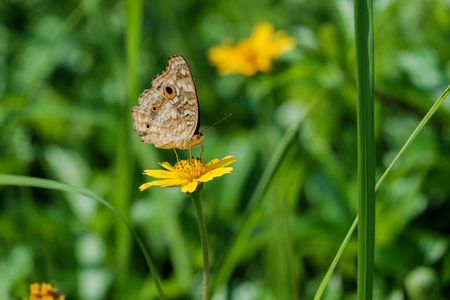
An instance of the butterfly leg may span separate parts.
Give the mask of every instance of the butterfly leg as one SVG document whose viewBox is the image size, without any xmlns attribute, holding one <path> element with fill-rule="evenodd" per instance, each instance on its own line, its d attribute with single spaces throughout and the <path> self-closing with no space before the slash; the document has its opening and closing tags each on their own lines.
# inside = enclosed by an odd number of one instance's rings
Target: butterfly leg
<svg viewBox="0 0 450 300">
<path fill-rule="evenodd" d="M 191 148 L 193 148 L 201 145 L 202 147 L 202 149 L 200 153 L 200 161 L 202 158 L 203 153 L 204 155 L 204 148 L 205 142 L 202 142 L 198 143 L 192 146 L 189 146 L 189 155 L 190 159 L 192 157 L 191 152 Z"/>
<path fill-rule="evenodd" d="M 179 162 L 179 158 L 175 149 L 175 148 L 172 149 L 174 150 L 177 160 L 177 164 Z"/>
<path fill-rule="evenodd" d="M 200 144 L 202 148 L 201 152 L 200 153 L 200 161 L 202 158 L 203 153 L 204 155 L 204 148 L 205 142 L 201 142 Z"/>
</svg>

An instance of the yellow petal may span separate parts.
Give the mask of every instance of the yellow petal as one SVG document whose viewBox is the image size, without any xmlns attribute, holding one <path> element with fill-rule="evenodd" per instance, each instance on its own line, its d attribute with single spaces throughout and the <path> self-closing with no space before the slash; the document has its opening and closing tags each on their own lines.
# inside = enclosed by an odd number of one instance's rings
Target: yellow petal
<svg viewBox="0 0 450 300">
<path fill-rule="evenodd" d="M 220 46 L 215 46 L 209 49 L 209 59 L 212 64 L 217 67 L 218 74 L 225 75 L 230 74 L 235 72 L 233 65 L 234 58 L 236 57 L 235 52 L 235 48 L 227 45 Z"/>
<path fill-rule="evenodd" d="M 274 33 L 274 29 L 272 25 L 270 23 L 266 22 L 262 22 L 260 23 L 259 23 L 255 26 L 249 39 L 252 40 L 253 43 L 258 44 L 261 46 L 268 43 L 272 38 Z"/>
<path fill-rule="evenodd" d="M 179 186 L 184 184 L 188 181 L 185 179 L 166 179 L 165 178 L 166 182 L 160 186 L 164 187 Z"/>
<path fill-rule="evenodd" d="M 206 182 L 211 180 L 216 177 L 219 177 L 225 174 L 232 173 L 230 172 L 234 169 L 231 167 L 227 167 L 223 168 L 215 169 L 204 174 L 199 178 L 198 177 L 197 181 L 202 182 Z"/>
<path fill-rule="evenodd" d="M 215 163 L 219 162 L 219 159 L 214 159 L 209 162 L 205 164 L 207 166 L 211 165 Z"/>
<path fill-rule="evenodd" d="M 36 283 L 30 285 L 30 294 L 33 295 L 39 295 L 40 293 L 40 284 Z"/>
<path fill-rule="evenodd" d="M 229 159 L 235 157 L 233 156 L 229 155 L 231 156 L 227 156 L 220 160 L 218 159 L 214 159 L 209 162 L 205 164 L 207 166 L 212 165 L 220 161 L 228 160 Z"/>
<path fill-rule="evenodd" d="M 181 191 L 185 193 L 191 193 L 195 191 L 197 187 L 198 183 L 198 182 L 194 180 L 195 181 L 190 182 L 186 182 L 188 183 L 181 186 Z"/>
<path fill-rule="evenodd" d="M 173 172 L 162 170 L 144 170 L 144 172 L 143 174 L 156 178 L 173 178 L 173 179 L 177 178 L 176 174 Z"/>
<path fill-rule="evenodd" d="M 294 39 L 286 35 L 286 36 L 280 35 L 281 31 L 276 32 L 276 36 L 278 35 L 277 39 L 275 40 L 274 41 L 271 48 L 272 48 L 272 56 L 277 57 L 284 53 L 289 51 L 295 48 L 296 43 Z"/>
<path fill-rule="evenodd" d="M 183 184 L 185 180 L 175 179 L 160 179 L 162 180 L 157 180 L 150 182 L 145 183 L 143 184 L 139 187 L 140 191 L 142 191 L 152 186 L 158 185 L 166 187 L 167 186 L 175 186 Z"/>
<path fill-rule="evenodd" d="M 224 157 L 222 160 L 233 158 L 236 157 L 234 155 L 231 155 Z"/>
<path fill-rule="evenodd" d="M 163 162 L 158 164 L 162 165 L 161 166 L 170 171 L 173 171 L 174 169 L 173 165 L 172 167 L 168 162 Z"/>
<path fill-rule="evenodd" d="M 216 169 L 219 168 L 227 166 L 236 161 L 236 159 L 232 158 L 235 156 L 228 156 L 219 161 L 217 160 L 213 160 L 210 162 L 206 164 L 208 170 Z"/>
</svg>

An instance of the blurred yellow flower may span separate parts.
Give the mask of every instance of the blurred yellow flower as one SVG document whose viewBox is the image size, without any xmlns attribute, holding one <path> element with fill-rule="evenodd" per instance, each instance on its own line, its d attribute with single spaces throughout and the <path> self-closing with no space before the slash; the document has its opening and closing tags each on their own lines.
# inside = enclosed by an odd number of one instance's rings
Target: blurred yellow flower
<svg viewBox="0 0 450 300">
<path fill-rule="evenodd" d="M 274 27 L 269 23 L 265 22 L 261 22 L 255 26 L 250 37 L 246 39 L 241 40 L 235 44 L 231 41 L 225 42 L 221 45 L 213 47 L 209 49 L 209 59 L 214 66 L 216 66 L 219 74 L 224 75 L 236 73 L 240 73 L 250 77 L 259 71 L 266 72 L 270 70 L 272 60 L 284 53 L 289 51 L 295 47 L 295 40 L 287 35 L 284 30 L 274 31 Z"/>
<path fill-rule="evenodd" d="M 146 183 L 140 186 L 140 190 L 142 191 L 152 186 L 156 185 L 165 187 L 176 186 L 181 186 L 181 191 L 187 193 L 191 193 L 195 191 L 199 183 L 210 181 L 215 177 L 219 177 L 230 172 L 234 169 L 227 166 L 236 161 L 232 156 L 227 156 L 221 160 L 215 159 L 205 164 L 200 159 L 184 160 L 179 160 L 173 168 L 167 161 L 159 164 L 167 170 L 145 170 L 143 174 L 153 177 L 162 179 Z"/>
<path fill-rule="evenodd" d="M 64 300 L 67 298 L 64 296 L 59 296 L 57 290 L 53 289 L 52 285 L 50 284 L 42 283 L 41 285 L 37 283 L 35 283 L 30 285 L 30 293 L 29 300 Z"/>
</svg>

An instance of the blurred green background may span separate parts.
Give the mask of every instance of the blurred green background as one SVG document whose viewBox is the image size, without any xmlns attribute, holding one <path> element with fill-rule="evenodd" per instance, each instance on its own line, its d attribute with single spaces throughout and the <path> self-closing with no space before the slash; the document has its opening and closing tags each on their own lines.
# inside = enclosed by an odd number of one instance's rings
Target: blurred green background
<svg viewBox="0 0 450 300">
<path fill-rule="evenodd" d="M 241 244 L 236 266 L 230 266 L 230 278 L 218 286 L 213 299 L 311 299 L 357 213 L 356 158 L 356 103 L 352 1 L 165 0 L 134 2 L 99 0 L 73 1 L 3 0 L 0 4 L 0 173 L 46 178 L 86 188 L 112 203 L 128 219 L 146 244 L 160 274 L 168 299 L 199 299 L 201 294 L 202 254 L 194 208 L 188 197 L 177 188 L 154 187 L 140 193 L 138 187 L 149 179 L 141 175 L 143 169 L 159 169 L 158 161 L 176 162 L 173 152 L 142 143 L 133 129 L 130 110 L 137 103 L 139 94 L 151 85 L 151 79 L 165 68 L 169 56 L 180 54 L 188 60 L 197 85 L 202 115 L 202 129 L 232 112 L 233 116 L 206 133 L 204 161 L 235 154 L 234 172 L 205 184 L 203 203 L 209 236 L 212 284 L 235 235 L 244 223 L 250 197 L 287 127 L 296 122 L 314 98 L 320 101 L 303 123 L 298 137 L 283 159 L 263 200 L 262 215 L 247 241 Z M 159 299 L 141 252 L 120 219 L 109 210 L 82 196 L 37 188 L 0 186 L 0 300 L 27 296 L 29 283 L 45 281 L 56 285 L 70 299 Z M 447 99 L 377 191 L 377 208 L 374 299 L 450 299 L 450 239 L 450 103 Z M 377 173 L 379 177 L 436 99 L 450 82 L 450 3 L 446 0 L 394 1 L 382 0 L 374 2 Z M 228 36 L 238 40 L 249 36 L 254 25 L 266 20 L 296 39 L 297 47 L 275 60 L 273 70 L 250 77 L 239 75 L 219 76 L 208 62 L 207 50 Z M 323 299 L 356 299 L 357 243 L 354 235 L 330 281 Z M 126 39 L 138 35 L 137 48 L 126 48 Z M 142 28 L 130 26 L 134 21 Z M 179 151 L 184 158 L 188 151 Z"/>
</svg>

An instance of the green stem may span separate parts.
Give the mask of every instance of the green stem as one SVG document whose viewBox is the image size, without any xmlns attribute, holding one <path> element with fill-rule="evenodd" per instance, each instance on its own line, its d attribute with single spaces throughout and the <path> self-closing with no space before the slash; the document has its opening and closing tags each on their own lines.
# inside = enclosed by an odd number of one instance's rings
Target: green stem
<svg viewBox="0 0 450 300">
<path fill-rule="evenodd" d="M 203 287 L 202 300 L 208 300 L 209 280 L 209 257 L 207 237 L 207 233 L 206 226 L 203 213 L 202 204 L 202 198 L 203 184 L 200 184 L 194 192 L 189 194 L 193 202 L 197 215 L 200 234 L 203 253 L 203 264 L 204 262 L 203 271 Z"/>
</svg>

